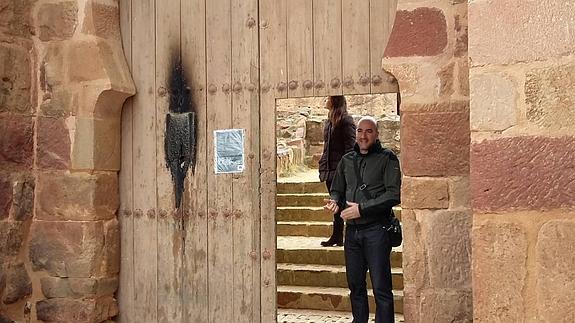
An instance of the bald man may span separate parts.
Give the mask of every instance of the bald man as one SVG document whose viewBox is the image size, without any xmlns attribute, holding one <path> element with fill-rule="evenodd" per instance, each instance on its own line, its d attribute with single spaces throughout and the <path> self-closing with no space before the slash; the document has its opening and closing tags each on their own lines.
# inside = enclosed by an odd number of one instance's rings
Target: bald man
<svg viewBox="0 0 575 323">
<path fill-rule="evenodd" d="M 356 143 L 353 151 L 344 155 L 338 166 L 330 190 L 330 198 L 323 207 L 335 214 L 342 209 L 341 216 L 346 223 L 345 246 L 346 273 L 353 314 L 353 323 L 367 323 L 369 318 L 369 309 L 366 282 L 366 273 L 369 268 L 376 305 L 376 323 L 394 322 L 394 310 L 390 259 L 391 245 L 387 230 L 391 222 L 392 207 L 400 203 L 401 175 L 399 161 L 394 153 L 382 147 L 378 139 L 377 121 L 368 115 L 359 120 L 356 130 Z"/>
</svg>

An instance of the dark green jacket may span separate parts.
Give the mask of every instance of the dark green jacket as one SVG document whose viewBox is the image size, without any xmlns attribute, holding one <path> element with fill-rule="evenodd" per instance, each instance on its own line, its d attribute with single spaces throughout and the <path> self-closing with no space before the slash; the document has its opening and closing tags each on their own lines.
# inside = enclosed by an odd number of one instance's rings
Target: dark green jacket
<svg viewBox="0 0 575 323">
<path fill-rule="evenodd" d="M 398 158 L 392 151 L 383 148 L 377 140 L 365 155 L 359 152 L 359 148 L 356 143 L 353 151 L 344 155 L 338 166 L 330 191 L 331 199 L 338 201 L 341 210 L 346 207 L 346 201 L 359 203 L 360 218 L 348 221 L 347 225 L 361 225 L 375 222 L 388 223 L 392 207 L 400 203 L 401 172 Z M 354 159 L 357 159 L 359 170 L 371 198 L 368 200 L 359 187 L 354 165 Z"/>
</svg>

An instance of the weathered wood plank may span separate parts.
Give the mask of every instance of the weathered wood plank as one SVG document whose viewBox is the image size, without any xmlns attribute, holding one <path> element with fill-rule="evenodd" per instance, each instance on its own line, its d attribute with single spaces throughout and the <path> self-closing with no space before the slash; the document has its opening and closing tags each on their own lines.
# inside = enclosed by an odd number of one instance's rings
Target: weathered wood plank
<svg viewBox="0 0 575 323">
<path fill-rule="evenodd" d="M 182 1 L 181 38 L 182 61 L 191 87 L 197 126 L 196 135 L 196 141 L 197 145 L 195 170 L 188 175 L 189 180 L 186 184 L 185 205 L 188 209 L 184 213 L 185 244 L 184 255 L 183 299 L 184 305 L 184 322 L 209 322 L 208 311 L 209 306 L 208 297 L 208 280 L 207 245 L 208 241 L 207 220 L 207 200 L 208 188 L 206 184 L 208 171 L 207 152 L 207 145 L 212 142 L 208 137 L 207 129 L 206 80 L 206 44 L 205 33 L 206 29 L 205 8 L 205 0 L 192 0 L 188 1 Z"/>
<path fill-rule="evenodd" d="M 288 97 L 309 97 L 314 95 L 313 87 L 314 51 L 313 36 L 313 22 L 312 1 L 308 0 L 292 0 L 288 2 L 287 15 L 287 44 L 288 76 Z"/>
<path fill-rule="evenodd" d="M 334 95 L 338 95 L 342 94 L 341 34 L 342 30 L 341 21 L 342 10 L 341 1 L 321 0 L 313 0 L 313 11 L 314 47 L 314 83 L 315 87 L 314 92 L 314 96 Z"/>
<path fill-rule="evenodd" d="M 214 142 L 213 131 L 219 129 L 226 129 L 232 127 L 231 76 L 231 5 L 229 0 L 214 0 L 206 2 L 207 46 L 207 69 L 208 97 L 207 101 L 208 117 L 208 140 L 211 144 L 208 148 L 208 217 L 208 264 L 209 318 L 209 322 L 233 322 L 233 293 L 230 292 L 233 287 L 233 268 L 232 203 L 231 174 L 214 174 Z M 211 93 L 212 88 L 217 91 Z"/>
<path fill-rule="evenodd" d="M 134 280 L 133 252 L 134 254 L 133 235 L 133 176 L 132 172 L 133 156 L 132 138 L 133 134 L 132 127 L 132 98 L 128 98 L 123 107 L 121 124 L 122 128 L 121 133 L 122 138 L 121 143 L 121 169 L 119 173 L 120 209 L 118 213 L 118 217 L 120 225 L 121 249 L 121 256 L 118 298 L 119 306 L 121 310 L 118 318 L 119 322 L 131 322 L 133 318 Z M 132 13 L 132 4 L 131 0 L 121 0 L 119 3 L 120 15 L 121 33 L 124 52 L 128 66 L 131 70 L 132 64 L 132 41 L 131 37 Z"/>
<path fill-rule="evenodd" d="M 259 83 L 257 66 L 259 65 L 257 16 L 258 12 L 257 0 L 232 0 L 232 78 L 232 104 L 233 128 L 245 130 L 244 150 L 245 154 L 244 162 L 246 166 L 244 171 L 233 176 L 232 186 L 233 226 L 233 286 L 232 290 L 234 303 L 233 310 L 234 322 L 243 322 L 248 323 L 259 322 L 259 263 L 249 255 L 255 255 L 259 249 L 259 193 L 259 158 L 254 158 L 259 151 L 259 96 L 255 86 Z M 245 187 L 252 187 L 247 193 Z"/>
<path fill-rule="evenodd" d="M 133 152 L 134 156 L 133 167 L 134 195 L 134 315 L 133 322 L 157 322 L 157 234 L 156 209 L 157 205 L 156 186 L 156 122 L 155 99 L 155 27 L 153 23 L 155 11 L 155 0 L 142 0 L 132 7 L 132 48 L 137 49 L 137 55 L 133 55 L 132 63 L 133 67 L 133 78 L 139 93 L 133 99 Z"/>
<path fill-rule="evenodd" d="M 182 289 L 182 280 L 183 268 L 182 264 L 183 248 L 181 221 L 181 210 L 176 210 L 174 188 L 170 170 L 166 167 L 165 148 L 166 116 L 169 112 L 170 96 L 170 79 L 180 54 L 180 0 L 163 0 L 157 3 L 155 15 L 156 27 L 156 71 L 155 75 L 156 83 L 156 146 L 157 156 L 156 163 L 158 218 L 157 224 L 158 260 L 157 289 L 158 301 L 158 322 L 181 322 L 183 318 Z"/>
<path fill-rule="evenodd" d="M 370 92 L 370 27 L 370 0 L 342 0 L 342 59 L 343 81 L 343 94 L 365 94 Z M 385 2 L 380 0 L 379 2 Z"/>
<path fill-rule="evenodd" d="M 276 274 L 275 256 L 276 250 L 275 206 L 276 184 L 276 147 L 275 122 L 276 98 L 285 98 L 288 94 L 283 86 L 279 87 L 275 84 L 287 85 L 287 47 L 286 31 L 287 13 L 287 0 L 262 0 L 259 4 L 261 22 L 260 37 L 260 76 L 261 80 L 260 97 L 260 129 L 262 130 L 260 138 L 260 159 L 261 225 L 261 282 L 261 322 L 273 322 L 277 321 Z"/>
<path fill-rule="evenodd" d="M 382 60 L 384 52 L 392 30 L 396 14 L 397 0 L 382 1 L 380 0 L 370 0 L 370 50 L 371 88 L 371 93 L 388 93 L 397 91 L 397 83 L 391 82 L 382 69 Z"/>
</svg>

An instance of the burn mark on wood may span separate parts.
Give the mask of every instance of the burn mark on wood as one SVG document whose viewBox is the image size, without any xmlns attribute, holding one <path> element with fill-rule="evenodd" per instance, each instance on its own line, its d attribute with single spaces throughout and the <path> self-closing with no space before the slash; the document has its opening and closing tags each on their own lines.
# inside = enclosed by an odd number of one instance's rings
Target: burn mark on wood
<svg viewBox="0 0 575 323">
<path fill-rule="evenodd" d="M 165 155 L 167 167 L 170 170 L 174 187 L 176 208 L 180 208 L 182 196 L 184 189 L 184 182 L 190 167 L 194 171 L 195 164 L 196 142 L 196 115 L 194 110 L 192 94 L 191 88 L 188 84 L 184 69 L 180 58 L 174 60 L 170 77 L 169 88 L 170 101 L 169 106 L 169 112 L 166 117 L 165 146 Z"/>
</svg>

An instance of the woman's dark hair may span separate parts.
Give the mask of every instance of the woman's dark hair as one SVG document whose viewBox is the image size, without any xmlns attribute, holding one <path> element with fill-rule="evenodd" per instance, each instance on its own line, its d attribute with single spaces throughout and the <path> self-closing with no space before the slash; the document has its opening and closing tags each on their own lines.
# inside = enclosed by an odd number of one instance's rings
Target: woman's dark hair
<svg viewBox="0 0 575 323">
<path fill-rule="evenodd" d="M 342 95 L 338 95 L 336 96 L 330 96 L 329 99 L 331 102 L 331 108 L 329 112 L 328 117 L 331 123 L 334 128 L 338 126 L 340 122 L 347 114 L 347 105 L 345 97 Z"/>
</svg>

